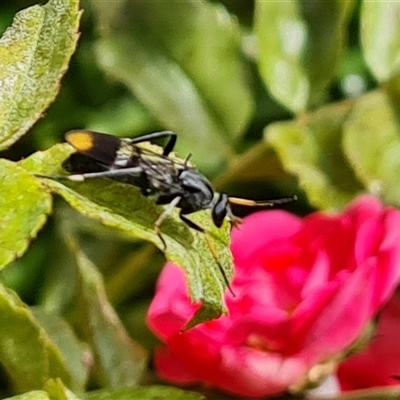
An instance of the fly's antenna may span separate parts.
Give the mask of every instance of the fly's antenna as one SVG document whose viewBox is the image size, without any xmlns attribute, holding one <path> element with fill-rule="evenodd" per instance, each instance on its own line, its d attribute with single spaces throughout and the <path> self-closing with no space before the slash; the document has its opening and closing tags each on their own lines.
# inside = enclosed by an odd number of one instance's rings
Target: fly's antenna
<svg viewBox="0 0 400 400">
<path fill-rule="evenodd" d="M 228 197 L 228 214 L 230 218 L 231 226 L 235 227 L 239 227 L 242 221 L 242 219 L 234 215 L 231 210 L 230 205 L 236 205 L 248 207 L 271 207 L 275 205 L 283 204 L 288 203 L 292 201 L 296 201 L 298 196 L 294 195 L 292 196 L 275 199 L 264 201 L 257 201 L 249 199 L 233 197 Z"/>
<path fill-rule="evenodd" d="M 248 207 L 265 207 L 288 203 L 297 200 L 297 196 L 295 194 L 294 196 L 275 199 L 264 201 L 257 201 L 248 199 L 233 197 L 229 197 L 228 199 L 230 204 L 238 205 Z"/>
</svg>

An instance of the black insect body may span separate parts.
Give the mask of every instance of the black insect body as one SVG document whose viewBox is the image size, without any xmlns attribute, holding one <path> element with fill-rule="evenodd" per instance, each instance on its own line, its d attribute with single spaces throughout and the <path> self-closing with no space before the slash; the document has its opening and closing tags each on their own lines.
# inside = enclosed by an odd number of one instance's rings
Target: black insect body
<svg viewBox="0 0 400 400">
<path fill-rule="evenodd" d="M 72 181 L 81 181 L 94 178 L 108 178 L 136 186 L 141 189 L 142 194 L 153 199 L 158 205 L 168 205 L 153 226 L 165 249 L 166 243 L 160 231 L 161 224 L 174 208 L 180 208 L 179 216 L 188 226 L 200 232 L 205 233 L 204 229 L 185 216 L 200 210 L 211 209 L 212 220 L 217 227 L 221 227 L 226 216 L 235 226 L 241 220 L 233 215 L 230 204 L 239 204 L 249 206 L 260 205 L 267 206 L 284 203 L 293 200 L 293 198 L 284 198 L 260 203 L 250 200 L 229 197 L 225 194 L 216 194 L 207 178 L 189 164 L 189 157 L 184 161 L 176 159 L 170 155 L 176 143 L 176 133 L 169 131 L 158 132 L 131 139 L 121 139 L 107 134 L 83 130 L 77 130 L 66 133 L 66 141 L 78 151 L 68 158 L 62 166 L 73 175 L 65 177 Z M 152 141 L 161 138 L 169 138 L 161 153 L 144 148 L 140 143 Z M 217 254 L 207 235 L 204 236 L 224 278 L 226 284 L 229 289 L 229 282 L 221 265 L 218 260 Z"/>
<path fill-rule="evenodd" d="M 132 139 L 121 139 L 107 134 L 90 131 L 69 131 L 66 136 L 66 141 L 76 148 L 77 152 L 71 155 L 63 164 L 64 168 L 73 175 L 68 176 L 68 180 L 79 181 L 92 178 L 109 178 L 139 187 L 143 195 L 153 198 L 157 204 L 162 205 L 170 204 L 172 208 L 180 208 L 180 216 L 185 223 L 201 232 L 205 231 L 184 216 L 200 210 L 211 209 L 213 222 L 220 228 L 227 214 L 233 221 L 237 221 L 230 208 L 228 196 L 222 193 L 216 196 L 208 179 L 194 168 L 189 165 L 188 159 L 184 162 L 168 157 L 176 142 L 176 133 L 168 131 L 158 132 Z M 162 153 L 158 154 L 148 149 L 137 146 L 140 143 L 154 140 L 168 136 L 169 140 Z"/>
</svg>

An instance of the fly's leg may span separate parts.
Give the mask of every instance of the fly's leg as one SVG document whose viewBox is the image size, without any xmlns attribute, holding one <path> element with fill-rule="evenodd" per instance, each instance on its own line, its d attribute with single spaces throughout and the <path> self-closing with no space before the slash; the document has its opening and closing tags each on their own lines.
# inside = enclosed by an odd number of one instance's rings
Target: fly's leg
<svg viewBox="0 0 400 400">
<path fill-rule="evenodd" d="M 182 221 L 186 224 L 193 229 L 197 231 L 205 234 L 205 229 L 195 223 L 183 215 L 182 211 L 181 210 L 179 215 Z"/>
<path fill-rule="evenodd" d="M 64 179 L 76 182 L 82 182 L 87 179 L 102 178 L 114 178 L 114 177 L 130 175 L 139 177 L 143 171 L 142 167 L 132 167 L 130 168 L 116 169 L 112 169 L 107 171 L 95 172 L 88 173 L 76 174 L 65 176 L 52 177 L 50 178 L 59 180 L 59 179 L 64 180 Z M 41 177 L 49 178 L 49 177 L 42 175 L 35 175 Z"/>
<path fill-rule="evenodd" d="M 232 289 L 230 285 L 230 283 L 222 266 L 218 259 L 218 255 L 216 250 L 212 242 L 206 232 L 205 229 L 195 223 L 189 219 L 183 214 L 181 210 L 179 215 L 182 221 L 186 223 L 188 226 L 197 231 L 203 233 L 207 244 L 214 259 L 220 271 L 226 285 L 233 297 L 237 297 L 236 296 Z"/>
<path fill-rule="evenodd" d="M 130 141 L 130 143 L 135 144 L 143 142 L 150 141 L 161 138 L 168 137 L 169 139 L 164 148 L 163 151 L 162 155 L 164 156 L 168 156 L 169 154 L 173 149 L 176 143 L 177 138 L 177 134 L 175 132 L 171 131 L 159 131 L 161 132 L 156 132 L 145 135 L 135 138 Z"/>
<path fill-rule="evenodd" d="M 163 245 L 164 252 L 167 248 L 166 242 L 161 233 L 160 228 L 161 225 L 165 219 L 173 210 L 179 203 L 182 197 L 178 196 L 172 200 L 160 215 L 156 221 L 154 225 L 154 229 L 157 235 L 161 241 Z"/>
<path fill-rule="evenodd" d="M 139 177 L 142 173 L 143 169 L 140 167 L 133 167 L 131 168 L 117 169 L 105 171 L 77 174 L 68 175 L 64 176 L 50 176 L 39 174 L 35 174 L 36 177 L 57 180 L 67 180 L 75 182 L 83 182 L 88 179 L 105 178 L 112 178 L 114 177 L 130 175 Z"/>
</svg>

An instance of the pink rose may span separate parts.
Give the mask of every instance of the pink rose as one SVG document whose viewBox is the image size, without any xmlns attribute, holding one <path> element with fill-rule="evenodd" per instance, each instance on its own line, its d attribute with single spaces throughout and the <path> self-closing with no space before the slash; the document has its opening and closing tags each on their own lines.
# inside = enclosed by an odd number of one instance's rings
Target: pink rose
<svg viewBox="0 0 400 400">
<path fill-rule="evenodd" d="M 345 391 L 352 390 L 386 386 L 399 385 L 400 373 L 400 301 L 399 297 L 395 295 L 383 309 L 379 315 L 377 328 L 372 339 L 366 349 L 344 361 L 339 367 L 337 375 L 341 389 Z"/>
<path fill-rule="evenodd" d="M 274 210 L 256 213 L 245 219 L 240 229 L 234 229 L 232 233 L 232 248 L 235 264 L 235 275 L 232 285 L 236 297 L 225 294 L 229 315 L 200 325 L 188 331 L 181 331 L 198 307 L 189 302 L 182 270 L 170 263 L 166 265 L 160 277 L 156 294 L 148 313 L 148 324 L 165 345 L 156 351 L 155 364 L 160 376 L 167 380 L 180 384 L 202 383 L 233 394 L 256 397 L 280 393 L 297 388 L 307 377 L 315 376 L 318 366 L 336 358 L 354 342 L 382 304 L 392 295 L 400 277 L 400 212 L 391 208 L 384 208 L 379 201 L 371 196 L 364 196 L 359 198 L 340 214 L 314 213 L 303 219 L 286 212 Z"/>
</svg>

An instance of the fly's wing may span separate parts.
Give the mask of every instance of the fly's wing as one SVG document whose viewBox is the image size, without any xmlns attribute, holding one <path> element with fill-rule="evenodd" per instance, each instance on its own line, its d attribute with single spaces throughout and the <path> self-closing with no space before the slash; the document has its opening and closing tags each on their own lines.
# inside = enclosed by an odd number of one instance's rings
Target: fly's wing
<svg viewBox="0 0 400 400">
<path fill-rule="evenodd" d="M 101 172 L 113 169 L 119 169 L 133 167 L 137 165 L 137 161 L 140 156 L 138 147 L 130 143 L 129 139 L 123 139 L 110 135 L 93 131 L 79 130 L 74 130 L 66 134 L 66 141 L 76 149 L 76 153 L 73 154 L 64 162 L 63 167 L 68 171 L 72 173 L 78 173 Z"/>
<path fill-rule="evenodd" d="M 65 140 L 76 149 L 77 153 L 84 154 L 87 158 L 106 166 L 111 166 L 116 158 L 122 142 L 120 138 L 110 135 L 92 131 L 80 130 L 74 130 L 67 133 L 65 137 Z"/>
<path fill-rule="evenodd" d="M 67 142 L 75 148 L 77 152 L 87 157 L 80 157 L 72 158 L 70 164 L 84 166 L 86 161 L 89 167 L 91 164 L 96 163 L 103 168 L 108 169 L 119 169 L 133 167 L 138 165 L 138 160 L 145 157 L 149 162 L 156 163 L 161 159 L 165 160 L 165 163 L 171 163 L 185 165 L 187 164 L 173 157 L 163 156 L 163 151 L 160 147 L 153 145 L 148 142 L 139 143 L 135 144 L 135 139 L 123 139 L 107 134 L 93 131 L 83 130 L 74 130 L 67 133 L 65 138 Z M 90 163 L 89 159 L 94 161 Z"/>
<path fill-rule="evenodd" d="M 76 149 L 76 153 L 74 153 L 63 163 L 63 167 L 72 174 L 99 173 L 95 177 L 102 178 L 101 172 L 113 170 L 127 170 L 126 174 L 117 174 L 108 178 L 136 186 L 140 188 L 143 194 L 148 195 L 179 192 L 181 188 L 178 180 L 179 170 L 186 168 L 186 164 L 162 154 L 162 148 L 145 142 L 138 144 L 133 143 L 134 139 L 123 139 L 110 135 L 92 131 L 77 130 L 66 133 L 66 141 Z"/>
<path fill-rule="evenodd" d="M 99 174 L 94 176 L 100 178 L 102 177 L 101 173 L 112 170 L 123 169 L 137 166 L 140 155 L 135 146 L 130 144 L 129 140 L 123 139 L 110 135 L 93 131 L 79 130 L 71 131 L 66 134 L 66 141 L 76 149 L 76 152 L 64 161 L 63 168 L 72 174 Z M 136 169 L 121 175 L 109 178 L 119 181 L 138 186 L 143 190 L 145 183 L 143 180 L 142 173 Z"/>
<path fill-rule="evenodd" d="M 109 168 L 105 165 L 83 153 L 77 152 L 72 154 L 63 162 L 62 166 L 65 170 L 71 174 L 97 173 L 107 171 Z"/>
</svg>

